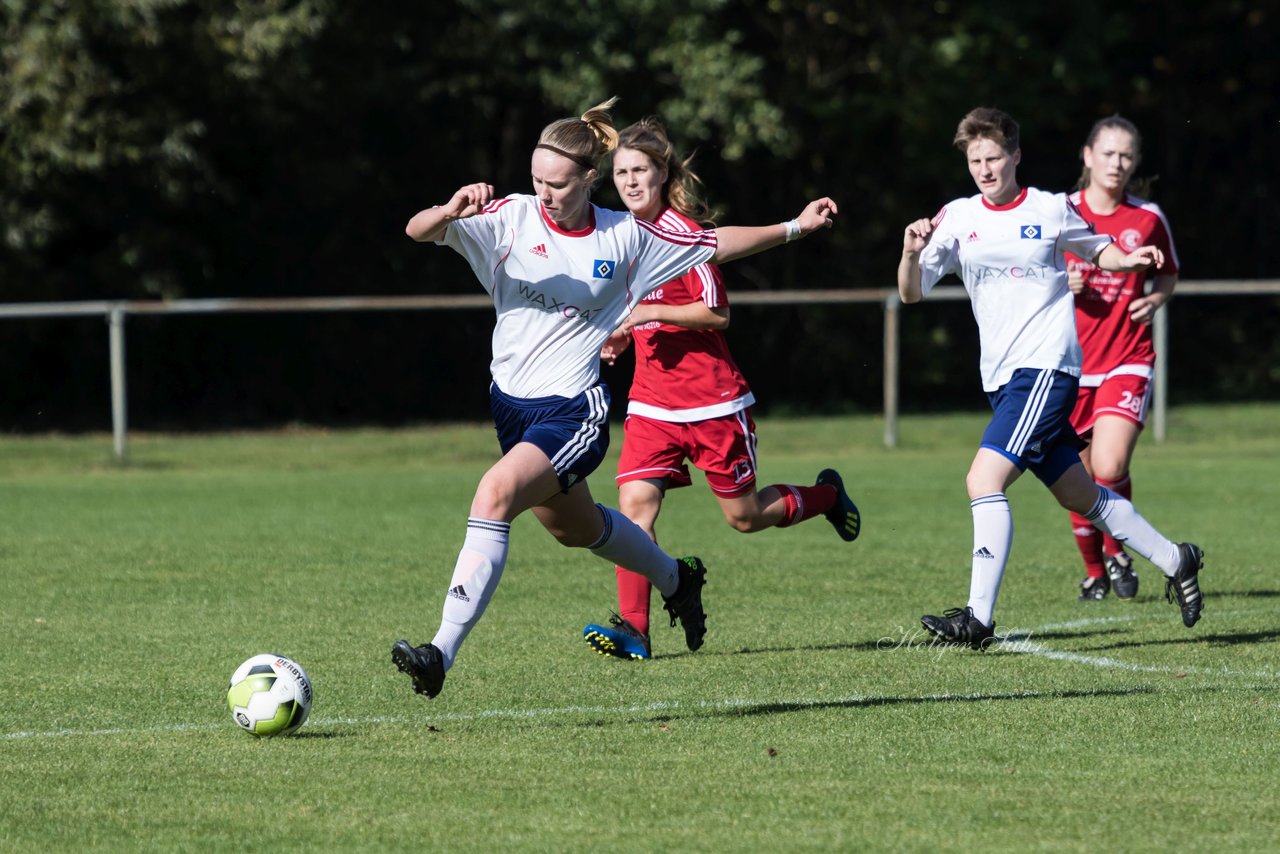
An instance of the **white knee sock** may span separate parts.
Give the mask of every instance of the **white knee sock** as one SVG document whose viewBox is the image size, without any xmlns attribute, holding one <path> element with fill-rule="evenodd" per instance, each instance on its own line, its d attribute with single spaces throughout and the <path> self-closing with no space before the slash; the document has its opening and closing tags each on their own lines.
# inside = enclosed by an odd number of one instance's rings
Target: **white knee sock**
<svg viewBox="0 0 1280 854">
<path fill-rule="evenodd" d="M 603 516 L 605 529 L 598 541 L 588 547 L 593 553 L 613 563 L 645 576 L 665 598 L 674 595 L 678 586 L 677 562 L 656 545 L 640 527 L 616 510 L 597 504 Z"/>
<path fill-rule="evenodd" d="M 432 642 L 442 653 L 446 671 L 453 665 L 459 648 L 473 627 L 478 623 L 500 580 L 508 553 L 510 524 L 498 521 L 473 518 L 468 518 L 467 535 L 457 560 L 443 608 L 442 622 Z"/>
<path fill-rule="evenodd" d="M 1176 544 L 1164 537 L 1139 514 L 1131 502 L 1109 489 L 1100 486 L 1097 502 L 1085 515 L 1095 526 L 1154 564 L 1166 575 L 1172 577 L 1177 571 L 1179 564 L 1179 554 Z"/>
<path fill-rule="evenodd" d="M 971 585 L 968 604 L 977 619 L 989 627 L 993 624 L 993 613 L 999 589 L 1011 548 L 1013 533 L 1012 517 L 1006 496 L 1002 492 L 976 498 L 971 501 L 974 536 L 971 576 Z"/>
</svg>

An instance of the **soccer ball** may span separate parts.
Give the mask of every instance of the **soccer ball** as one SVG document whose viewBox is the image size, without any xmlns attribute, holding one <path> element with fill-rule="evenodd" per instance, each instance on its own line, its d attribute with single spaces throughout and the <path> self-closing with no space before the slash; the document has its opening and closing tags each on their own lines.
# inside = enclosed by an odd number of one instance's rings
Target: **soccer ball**
<svg viewBox="0 0 1280 854">
<path fill-rule="evenodd" d="M 236 724 L 253 735 L 263 737 L 289 734 L 301 727 L 308 717 L 313 697 L 311 682 L 303 669 L 290 659 L 274 654 L 260 654 L 249 658 L 236 669 L 230 680 L 227 697 L 232 717 Z"/>
</svg>

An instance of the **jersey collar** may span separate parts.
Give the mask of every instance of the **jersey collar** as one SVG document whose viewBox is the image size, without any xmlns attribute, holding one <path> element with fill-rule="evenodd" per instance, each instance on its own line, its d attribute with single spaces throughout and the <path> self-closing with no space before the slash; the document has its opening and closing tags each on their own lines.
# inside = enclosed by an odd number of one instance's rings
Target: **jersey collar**
<svg viewBox="0 0 1280 854">
<path fill-rule="evenodd" d="M 589 204 L 590 219 L 587 225 L 580 229 L 576 230 L 568 230 L 564 229 L 555 223 L 547 214 L 541 203 L 538 203 L 538 209 L 545 224 L 554 232 L 561 235 L 571 237 L 583 237 L 592 233 L 595 228 L 595 207 Z"/>
<path fill-rule="evenodd" d="M 994 211 L 1001 211 L 1010 210 L 1018 206 L 1025 200 L 1028 191 L 1028 187 L 1023 187 L 1017 196 L 1009 202 L 1002 205 L 994 205 L 987 201 L 984 195 L 981 198 L 982 204 L 988 209 Z"/>
</svg>

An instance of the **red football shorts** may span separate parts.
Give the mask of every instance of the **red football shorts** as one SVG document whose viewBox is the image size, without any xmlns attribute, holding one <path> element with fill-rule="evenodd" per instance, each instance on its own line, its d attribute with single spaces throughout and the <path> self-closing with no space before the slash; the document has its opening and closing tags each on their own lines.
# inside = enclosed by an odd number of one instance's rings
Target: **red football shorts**
<svg viewBox="0 0 1280 854">
<path fill-rule="evenodd" d="M 616 480 L 618 484 L 644 479 L 663 479 L 668 489 L 692 484 L 686 459 L 703 472 L 712 491 L 719 497 L 733 498 L 749 493 L 756 484 L 756 444 L 755 427 L 749 408 L 731 415 L 688 423 L 666 422 L 639 415 L 628 415 L 624 423 L 624 437 Z"/>
<path fill-rule="evenodd" d="M 1077 433 L 1084 436 L 1091 432 L 1098 417 L 1104 415 L 1118 416 L 1130 420 L 1141 428 L 1144 424 L 1150 401 L 1150 381 L 1148 377 L 1132 374 L 1115 374 L 1104 379 L 1101 385 L 1094 387 L 1080 387 L 1076 404 L 1071 417 L 1071 422 Z"/>
</svg>

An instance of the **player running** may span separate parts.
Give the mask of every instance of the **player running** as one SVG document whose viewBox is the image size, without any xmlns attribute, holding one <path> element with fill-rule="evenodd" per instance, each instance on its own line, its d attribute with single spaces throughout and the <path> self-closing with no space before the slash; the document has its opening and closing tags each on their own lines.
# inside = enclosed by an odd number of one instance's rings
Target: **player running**
<svg viewBox="0 0 1280 854">
<path fill-rule="evenodd" d="M 1076 191 L 1069 198 L 1084 219 L 1098 232 L 1110 236 L 1125 250 L 1151 244 L 1161 249 L 1165 262 L 1152 270 L 1137 272 L 1109 272 L 1068 253 L 1069 286 L 1075 297 L 1075 319 L 1084 359 L 1079 393 L 1072 416 L 1072 426 L 1088 444 L 1081 452 L 1082 463 L 1097 483 L 1127 498 L 1133 497 L 1129 465 L 1148 411 L 1155 356 L 1151 326 L 1155 312 L 1169 300 L 1176 285 L 1179 263 L 1167 220 L 1159 206 L 1130 193 L 1132 176 L 1141 159 L 1141 140 L 1136 126 L 1118 115 L 1098 121 L 1091 130 L 1082 151 L 1084 166 Z M 1113 590 L 1118 599 L 1131 600 L 1138 592 L 1138 576 L 1122 544 L 1098 530 L 1079 514 L 1071 513 L 1072 529 L 1087 571 L 1079 593 L 1082 600 L 1100 600 Z M 1143 293 L 1147 280 L 1153 282 L 1150 294 Z"/>
<path fill-rule="evenodd" d="M 493 297 L 497 318 L 492 340 L 491 408 L 503 456 L 482 477 L 471 504 L 466 536 L 447 589 L 440 627 L 430 643 L 414 646 L 402 639 L 392 646 L 392 662 L 411 677 L 414 691 L 436 697 L 464 639 L 480 619 L 499 582 L 506 562 L 511 521 L 528 509 L 563 546 L 587 548 L 600 557 L 642 573 L 661 592 L 666 610 L 681 623 L 689 649 L 700 647 L 706 627 L 701 595 L 706 569 L 697 557 L 676 559 L 663 552 L 638 526 L 616 511 L 595 503 L 584 479 L 598 466 L 608 444 L 608 390 L 599 380 L 599 354 L 606 339 L 650 290 L 702 263 L 745 257 L 831 226 L 838 207 L 827 197 L 810 202 L 797 218 L 783 224 L 689 232 L 668 231 L 627 214 L 597 207 L 590 202 L 601 159 L 616 146 L 617 134 L 610 117 L 613 98 L 578 117 L 559 120 L 545 127 L 530 159 L 534 194 L 496 198 L 491 184 L 475 183 L 460 187 L 445 204 L 419 211 L 405 227 L 411 239 L 449 245 L 467 260 L 484 289 Z"/>
<path fill-rule="evenodd" d="M 727 345 L 723 330 L 729 326 L 730 310 L 722 277 L 716 265 L 705 262 L 648 294 L 609 339 L 600 355 L 610 363 L 635 340 L 635 364 L 617 478 L 620 510 L 656 541 L 655 525 L 667 490 L 692 484 L 686 459 L 703 471 L 728 523 L 741 533 L 790 526 L 818 515 L 824 515 L 846 542 L 858 538 L 860 513 L 845 491 L 840 474 L 829 468 L 819 473 L 816 486 L 774 485 L 756 491 L 756 434 L 750 408 L 755 400 Z M 622 130 L 613 158 L 613 180 L 619 196 L 633 216 L 674 232 L 695 233 L 711 214 L 698 192 L 698 179 L 676 153 L 661 122 L 650 117 Z M 652 657 L 649 632 L 651 585 L 647 577 L 618 565 L 616 569 L 619 611 L 606 626 L 592 624 L 585 627 L 582 637 L 596 651 L 630 661 Z"/>
<path fill-rule="evenodd" d="M 1018 125 L 1009 115 L 996 109 L 977 108 L 961 120 L 953 143 L 964 153 L 980 194 L 948 203 L 933 219 L 919 219 L 906 227 L 897 281 L 903 303 L 918 303 L 943 275 L 957 273 L 968 293 L 980 333 L 982 383 L 994 412 L 966 478 L 974 531 L 969 600 L 965 607 L 922 617 L 923 628 L 942 640 L 983 648 L 994 638 L 994 606 L 1012 544 L 1012 520 L 1005 490 L 1029 467 L 1062 504 L 1157 566 L 1167 576 L 1167 596 L 1179 605 L 1184 626 L 1191 627 L 1199 620 L 1204 601 L 1197 580 L 1204 552 L 1193 544 L 1171 542 L 1152 527 L 1125 498 L 1093 481 L 1079 459 L 1080 441 L 1070 423 L 1081 371 L 1081 351 L 1075 328 L 1065 258 L 1068 251 L 1107 271 L 1139 271 L 1164 264 L 1164 252 L 1147 244 L 1125 252 L 1109 236 L 1096 234 L 1065 196 L 1018 186 L 1015 173 L 1021 157 Z"/>
</svg>

